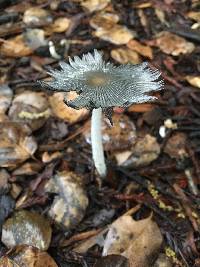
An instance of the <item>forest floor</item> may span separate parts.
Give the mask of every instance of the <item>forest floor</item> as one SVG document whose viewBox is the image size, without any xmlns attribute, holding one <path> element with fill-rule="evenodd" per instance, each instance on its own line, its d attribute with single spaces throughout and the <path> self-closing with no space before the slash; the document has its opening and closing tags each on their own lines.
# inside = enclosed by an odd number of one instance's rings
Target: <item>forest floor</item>
<svg viewBox="0 0 200 267">
<path fill-rule="evenodd" d="M 71 0 L 67 1 L 51 0 L 20 1 L 16 0 L 0 0 L 0 224 L 1 228 L 0 267 L 44 266 L 55 267 L 123 267 L 166 267 L 175 266 L 200 267 L 200 219 L 199 215 L 200 201 L 199 191 L 200 181 L 200 33 L 200 4 L 198 0 Z M 104 59 L 117 65 L 129 63 L 136 64 L 147 61 L 150 67 L 159 69 L 165 84 L 164 89 L 155 95 L 159 98 L 153 103 L 133 105 L 126 109 L 115 108 L 112 128 L 107 119 L 103 118 L 102 129 L 108 176 L 103 179 L 98 176 L 93 164 L 90 140 L 90 124 L 91 112 L 85 109 L 75 110 L 63 104 L 64 93 L 48 91 L 40 86 L 36 81 L 49 79 L 48 67 L 59 68 L 59 61 L 68 61 L 68 57 L 80 56 L 96 49 L 103 51 Z M 67 97 L 74 98 L 76 93 L 72 92 Z"/>
</svg>

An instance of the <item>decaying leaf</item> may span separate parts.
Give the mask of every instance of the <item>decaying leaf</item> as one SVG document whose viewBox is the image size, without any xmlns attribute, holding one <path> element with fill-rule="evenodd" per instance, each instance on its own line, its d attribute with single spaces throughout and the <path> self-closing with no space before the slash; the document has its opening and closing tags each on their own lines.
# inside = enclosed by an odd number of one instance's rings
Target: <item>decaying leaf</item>
<svg viewBox="0 0 200 267">
<path fill-rule="evenodd" d="M 153 59 L 153 52 L 151 48 L 151 47 L 141 44 L 139 41 L 134 40 L 130 40 L 127 44 L 127 47 L 132 50 L 135 51 L 141 55 L 150 59 Z"/>
<path fill-rule="evenodd" d="M 85 108 L 78 110 L 71 108 L 68 106 L 63 102 L 64 98 L 64 93 L 60 92 L 59 93 L 55 93 L 51 96 L 49 98 L 49 102 L 54 115 L 59 118 L 69 123 L 69 124 L 73 124 L 85 118 L 89 113 L 90 112 L 86 109 Z M 67 94 L 67 99 L 70 100 L 76 98 L 77 94 L 77 93 L 72 91 Z"/>
<path fill-rule="evenodd" d="M 47 25 L 52 22 L 52 17 L 49 12 L 45 9 L 44 9 L 37 7 L 32 7 L 28 9 L 24 12 L 23 22 L 28 25 L 31 26 L 42 26 Z"/>
<path fill-rule="evenodd" d="M 195 48 L 195 47 L 193 43 L 186 40 L 184 38 L 166 31 L 162 31 L 158 36 L 155 41 L 155 45 L 161 49 L 164 53 L 174 55 L 172 56 L 177 56 L 181 54 L 188 54 L 192 52 Z"/>
<path fill-rule="evenodd" d="M 200 88 L 200 76 L 186 76 L 186 80 L 193 86 L 195 87 Z"/>
<path fill-rule="evenodd" d="M 9 110 L 9 117 L 16 122 L 21 122 L 19 123 L 27 124 L 33 131 L 39 129 L 45 122 L 50 115 L 50 111 L 46 95 L 44 93 L 40 92 L 28 91 L 28 90 L 16 95 L 15 96 L 13 100 L 12 105 Z"/>
<path fill-rule="evenodd" d="M 19 176 L 23 175 L 30 176 L 38 174 L 41 170 L 43 166 L 42 163 L 34 161 L 28 161 L 30 162 L 26 162 L 21 165 L 12 172 L 13 175 Z"/>
<path fill-rule="evenodd" d="M 145 112 L 149 112 L 149 111 L 153 110 L 154 106 L 154 105 L 150 103 L 146 103 L 142 104 L 144 103 L 140 104 L 132 105 L 128 108 L 128 112 L 133 113 L 131 112 L 136 112 L 140 113 L 141 111 L 141 113 Z"/>
<path fill-rule="evenodd" d="M 130 266 L 128 260 L 128 259 L 123 256 L 119 255 L 109 255 L 105 257 L 103 257 L 96 262 L 94 266 L 95 267 L 128 267 Z"/>
<path fill-rule="evenodd" d="M 173 265 L 171 259 L 164 254 L 162 253 L 160 253 L 154 265 L 152 266 L 155 267 L 172 267 Z"/>
<path fill-rule="evenodd" d="M 188 157 L 188 152 L 187 154 L 186 148 L 187 136 L 183 133 L 178 132 L 178 133 L 173 134 L 168 140 L 164 149 L 164 152 L 168 154 L 171 158 L 176 158 L 177 160 L 186 157 Z"/>
<path fill-rule="evenodd" d="M 3 267 L 45 267 L 43 266 L 50 267 L 58 267 L 54 260 L 53 259 L 47 252 L 41 251 L 38 249 L 34 247 L 25 245 L 19 245 L 21 246 L 17 246 L 11 250 L 4 256 L 0 259 L 0 266 Z"/>
<path fill-rule="evenodd" d="M 143 137 L 138 137 L 132 149 L 127 150 L 120 152 L 116 152 L 115 155 L 118 165 L 123 166 L 130 168 L 144 166 L 146 166 L 156 159 L 157 159 L 160 153 L 160 146 L 157 141 L 156 138 L 148 134 Z"/>
<path fill-rule="evenodd" d="M 102 126 L 103 143 L 104 147 L 105 150 L 108 151 L 123 150 L 130 147 L 131 146 L 133 146 L 136 141 L 136 128 L 134 124 L 129 118 L 129 117 L 124 114 L 114 114 L 112 120 L 113 118 L 113 121 L 114 127 L 109 127 L 108 121 L 104 118 Z M 88 126 L 88 130 L 87 130 L 83 133 L 85 138 L 88 143 L 91 143 L 91 137 L 90 132 Z"/>
<path fill-rule="evenodd" d="M 81 0 L 80 3 L 81 1 L 81 6 L 86 8 L 89 12 L 92 12 L 104 9 L 110 2 L 110 0 Z"/>
<path fill-rule="evenodd" d="M 53 32 L 60 33 L 64 32 L 69 28 L 71 21 L 71 20 L 65 17 L 60 17 L 58 18 L 54 21 L 52 25 L 49 26 L 50 31 Z"/>
<path fill-rule="evenodd" d="M 57 197 L 56 195 L 49 211 L 49 216 L 57 223 L 67 229 L 73 228 L 82 220 L 88 205 L 88 200 L 87 195 L 84 189 L 82 178 L 72 172 L 60 172 L 51 179 L 50 179 L 45 188 L 46 192 L 57 193 Z"/>
<path fill-rule="evenodd" d="M 37 148 L 37 144 L 33 137 L 26 131 L 26 128 L 21 125 L 17 123 L 7 122 L 1 122 L 0 125 L 0 166 L 3 167 L 14 167 L 18 164 L 21 163 L 30 157 L 34 154 Z"/>
<path fill-rule="evenodd" d="M 141 63 L 141 61 L 140 57 L 137 52 L 131 50 L 127 48 L 116 48 L 118 49 L 114 49 L 111 51 L 111 55 L 113 59 L 122 64 L 132 63 L 133 64 L 137 64 Z"/>
<path fill-rule="evenodd" d="M 102 28 L 97 29 L 94 33 L 94 37 L 95 36 L 101 39 L 112 43 L 118 45 L 126 44 L 134 37 L 134 33 L 127 28 L 126 26 L 122 26 L 122 25 L 117 24 L 111 29 L 113 30 Z"/>
<path fill-rule="evenodd" d="M 111 29 L 114 25 L 118 23 L 119 19 L 119 16 L 117 14 L 113 13 L 103 12 L 101 12 L 96 14 L 91 18 L 90 22 L 90 26 L 94 28 L 95 29 L 102 28 Z"/>
<path fill-rule="evenodd" d="M 13 95 L 13 91 L 12 90 L 8 85 L 4 84 L 5 85 L 0 85 L 0 113 L 5 113 L 10 105 L 12 100 Z"/>
<path fill-rule="evenodd" d="M 16 37 L 8 39 L 3 41 L 2 45 L 0 45 L 0 55 L 10 57 L 19 58 L 25 56 L 29 56 L 33 51 L 26 43 L 24 39 L 23 35 L 17 35 Z"/>
<path fill-rule="evenodd" d="M 45 38 L 45 34 L 44 30 L 40 29 L 27 29 L 25 33 L 23 33 L 23 37 L 27 45 L 33 50 L 34 50 L 40 47 L 44 46 L 48 44 L 47 40 Z"/>
<path fill-rule="evenodd" d="M 160 231 L 156 223 L 152 219 L 151 217 L 138 221 L 133 220 L 131 216 L 125 215 L 119 218 L 111 225 L 105 240 L 103 251 L 103 256 L 114 254 L 122 255 L 129 259 L 130 267 L 150 267 L 161 246 L 163 239 Z"/>
<path fill-rule="evenodd" d="M 196 20 L 194 21 L 200 22 L 200 11 L 191 11 L 187 13 L 187 16 L 191 19 Z"/>
<path fill-rule="evenodd" d="M 38 248 L 42 250 L 47 250 L 50 244 L 52 231 L 49 221 L 41 215 L 37 213 L 24 210 L 22 210 L 14 213 L 12 217 L 6 220 L 3 226 L 2 231 L 2 241 L 9 249 L 17 245 L 27 244 Z"/>
<path fill-rule="evenodd" d="M 97 31 L 93 32 L 94 36 L 99 37 L 99 38 L 117 45 L 123 44 L 127 44 L 135 35 L 136 34 L 132 31 L 131 31 L 125 26 L 118 24 L 117 23 L 119 19 L 119 17 L 115 14 L 102 12 L 102 13 L 95 15 L 90 21 L 90 25 Z"/>
</svg>

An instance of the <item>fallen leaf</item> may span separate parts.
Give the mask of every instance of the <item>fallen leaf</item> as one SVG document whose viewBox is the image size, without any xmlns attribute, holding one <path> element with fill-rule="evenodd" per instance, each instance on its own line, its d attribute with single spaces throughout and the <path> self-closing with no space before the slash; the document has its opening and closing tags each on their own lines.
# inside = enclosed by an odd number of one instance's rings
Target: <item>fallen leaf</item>
<svg viewBox="0 0 200 267">
<path fill-rule="evenodd" d="M 195 87 L 200 88 L 200 76 L 186 76 L 186 80 L 193 86 Z"/>
<path fill-rule="evenodd" d="M 13 91 L 12 90 L 8 85 L 4 84 L 2 85 L 0 85 L 0 113 L 5 113 L 9 107 L 11 103 L 13 95 Z"/>
<path fill-rule="evenodd" d="M 38 129 L 43 126 L 46 121 L 50 115 L 50 110 L 48 105 L 48 101 L 46 95 L 42 92 L 36 92 L 27 90 L 23 92 L 15 95 L 11 106 L 9 110 L 9 116 L 13 121 L 22 123 L 28 125 L 33 131 Z"/>
<path fill-rule="evenodd" d="M 188 54 L 192 52 L 195 48 L 194 44 L 193 43 L 186 40 L 184 38 L 169 32 L 166 31 L 162 31 L 158 36 L 155 41 L 155 45 L 161 49 L 164 53 L 174 55 L 172 56 L 177 56 L 181 54 Z"/>
<path fill-rule="evenodd" d="M 93 32 L 94 36 L 99 37 L 99 38 L 117 45 L 124 44 L 128 43 L 135 35 L 135 33 L 127 28 L 127 27 L 116 23 L 120 20 L 119 19 L 118 15 L 111 13 L 105 12 L 101 12 L 101 13 L 94 15 L 90 21 L 90 26 L 97 30 Z"/>
<path fill-rule="evenodd" d="M 11 218 L 7 219 L 3 225 L 2 230 L 2 235 L 1 239 L 4 244 L 9 248 L 11 248 L 15 246 L 24 244 L 34 246 L 42 250 L 47 250 L 50 244 L 52 231 L 49 221 L 42 216 L 39 213 L 22 210 L 14 213 Z"/>
<path fill-rule="evenodd" d="M 84 108 L 79 110 L 74 109 L 69 107 L 63 102 L 65 93 L 60 92 L 59 93 L 55 93 L 51 96 L 49 97 L 49 101 L 53 114 L 57 117 L 69 123 L 69 124 L 73 124 L 84 119 L 89 113 L 89 111 L 88 110 Z M 76 92 L 69 92 L 67 95 L 67 99 L 70 100 L 76 98 L 77 94 Z"/>
<path fill-rule="evenodd" d="M 188 157 L 188 152 L 187 154 L 186 148 L 187 136 L 183 133 L 179 132 L 174 134 L 167 140 L 167 142 L 164 148 L 164 152 L 168 154 L 171 158 L 180 159 L 186 157 Z"/>
<path fill-rule="evenodd" d="M 105 257 L 103 257 L 96 262 L 94 266 L 95 267 L 128 267 L 130 266 L 127 258 L 124 257 L 120 255 L 109 255 Z"/>
<path fill-rule="evenodd" d="M 160 21 L 162 23 L 169 27 L 169 23 L 167 22 L 165 14 L 163 10 L 159 8 L 155 8 L 155 13 L 157 17 Z"/>
<path fill-rule="evenodd" d="M 56 175 L 46 184 L 45 189 L 46 192 L 56 193 L 58 195 L 54 197 L 54 200 L 48 213 L 51 218 L 55 220 L 55 222 L 63 226 L 67 229 L 74 228 L 83 218 L 85 214 L 86 209 L 88 205 L 88 200 L 87 195 L 84 189 L 83 182 L 81 177 L 72 172 L 68 172 L 64 171 L 66 172 L 61 172 Z"/>
<path fill-rule="evenodd" d="M 39 47 L 46 46 L 48 43 L 46 39 L 45 38 L 45 34 L 44 30 L 40 29 L 27 29 L 25 33 L 23 33 L 23 36 L 26 43 L 32 50 L 38 49 Z"/>
<path fill-rule="evenodd" d="M 10 193 L 13 199 L 17 199 L 20 194 L 22 191 L 23 190 L 21 186 L 15 183 L 12 183 Z"/>
<path fill-rule="evenodd" d="M 113 13 L 103 12 L 102 12 L 95 14 L 90 20 L 90 26 L 94 28 L 95 29 L 101 28 L 110 29 L 115 25 L 117 24 L 119 20 L 119 16 L 117 14 Z"/>
<path fill-rule="evenodd" d="M 113 49 L 111 52 L 111 57 L 118 62 L 122 64 L 132 63 L 133 64 L 137 64 L 141 63 L 141 60 L 137 52 L 131 50 L 126 48 L 116 48 L 118 49 Z"/>
<path fill-rule="evenodd" d="M 151 217 L 141 220 L 137 221 L 133 220 L 131 216 L 127 215 L 122 216 L 112 223 L 107 234 L 103 250 L 103 256 L 114 254 L 122 255 L 129 259 L 130 267 L 148 267 L 152 266 L 152 257 L 156 255 L 161 246 L 163 239 L 160 231 L 156 223 L 152 221 Z"/>
<path fill-rule="evenodd" d="M 25 42 L 23 35 L 17 35 L 16 37 L 8 39 L 9 40 L 3 40 L 3 44 L 0 47 L 0 55 L 10 57 L 19 58 L 24 56 L 28 56 L 32 54 L 33 51 Z"/>
<path fill-rule="evenodd" d="M 135 40 L 131 40 L 127 43 L 127 47 L 132 50 L 135 51 L 141 55 L 150 59 L 153 59 L 153 52 L 151 48 L 151 47 L 144 45 L 139 42 Z"/>
<path fill-rule="evenodd" d="M 62 153 L 57 151 L 58 152 L 54 152 L 50 154 L 51 153 L 45 152 L 43 153 L 42 158 L 42 162 L 44 163 L 48 163 L 56 159 L 58 159 L 62 157 Z"/>
<path fill-rule="evenodd" d="M 5 170 L 7 169 L 1 168 L 0 171 L 0 195 L 2 195 L 8 192 L 10 187 L 10 183 L 9 185 L 8 180 L 10 177 L 9 173 Z M 1 215 L 0 217 L 1 219 Z"/>
<path fill-rule="evenodd" d="M 136 128 L 134 124 L 127 115 L 123 114 L 118 114 L 114 113 L 113 117 L 113 121 L 114 127 L 110 127 L 106 118 L 104 118 L 102 125 L 102 132 L 104 149 L 107 151 L 111 151 L 122 150 L 132 147 L 136 141 Z M 85 138 L 88 143 L 91 143 L 91 138 L 90 127 L 88 127 L 86 131 L 82 132 Z"/>
<path fill-rule="evenodd" d="M 30 176 L 37 174 L 38 174 L 39 170 L 40 172 L 43 166 L 42 163 L 34 161 L 28 161 L 30 162 L 25 162 L 25 163 L 21 165 L 12 172 L 12 175 L 19 176 L 23 175 Z"/>
<path fill-rule="evenodd" d="M 153 266 L 154 267 L 172 267 L 173 265 L 171 259 L 164 254 L 162 253 L 160 254 L 159 254 L 158 258 Z"/>
<path fill-rule="evenodd" d="M 47 25 L 52 22 L 52 17 L 49 12 L 45 9 L 44 9 L 37 7 L 33 7 L 29 8 L 24 12 L 23 21 L 26 24 L 30 26 L 42 26 Z"/>
<path fill-rule="evenodd" d="M 98 11 L 104 9 L 110 2 L 110 0 L 81 0 L 80 2 L 81 6 L 85 8 L 90 12 Z"/>
<path fill-rule="evenodd" d="M 200 12 L 198 11 L 191 11 L 187 13 L 187 16 L 191 19 L 196 20 L 194 21 L 200 22 Z"/>
<path fill-rule="evenodd" d="M 94 36 L 106 41 L 110 42 L 117 45 L 127 44 L 134 36 L 134 35 L 133 31 L 131 31 L 125 26 L 119 25 L 117 24 L 113 26 L 112 30 L 104 28 L 105 29 L 101 28 L 97 29 L 93 34 L 94 34 Z"/>
<path fill-rule="evenodd" d="M 54 23 L 45 28 L 46 35 L 47 34 L 51 34 L 55 32 L 56 33 L 61 33 L 67 31 L 67 30 L 70 26 L 71 22 L 71 20 L 65 17 L 61 17 L 57 19 L 53 22 Z"/>
<path fill-rule="evenodd" d="M 52 258 L 49 254 L 34 247 L 26 245 L 19 245 L 21 246 L 17 246 L 11 250 L 4 256 L 0 259 L 0 266 L 3 267 L 33 267 L 31 266 L 38 267 L 45 267 L 43 266 L 52 267 L 58 267 L 54 260 Z"/>
<path fill-rule="evenodd" d="M 145 166 L 149 165 L 151 162 L 157 159 L 160 153 L 160 146 L 157 141 L 156 138 L 148 134 L 143 137 L 138 137 L 136 141 L 135 142 L 134 146 L 131 147 L 133 148 L 126 151 L 118 152 L 117 151 L 114 155 L 117 161 L 118 165 L 130 168 Z"/>
<path fill-rule="evenodd" d="M 17 164 L 21 163 L 30 157 L 34 154 L 37 148 L 37 144 L 33 137 L 30 134 L 26 128 L 21 125 L 17 123 L 11 122 L 0 122 L 0 166 L 3 167 L 16 167 Z"/>
<path fill-rule="evenodd" d="M 5 194 L 1 194 L 0 197 L 0 208 L 1 206 L 0 213 L 0 227 L 2 230 L 2 225 L 5 221 L 5 220 L 13 211 L 15 207 L 15 202 L 11 196 Z"/>
<path fill-rule="evenodd" d="M 138 113 L 142 112 L 141 113 L 145 112 L 149 112 L 149 111 L 153 110 L 154 106 L 153 104 L 145 103 L 143 104 L 138 104 L 132 105 L 128 108 L 128 112 L 140 112 Z"/>
</svg>

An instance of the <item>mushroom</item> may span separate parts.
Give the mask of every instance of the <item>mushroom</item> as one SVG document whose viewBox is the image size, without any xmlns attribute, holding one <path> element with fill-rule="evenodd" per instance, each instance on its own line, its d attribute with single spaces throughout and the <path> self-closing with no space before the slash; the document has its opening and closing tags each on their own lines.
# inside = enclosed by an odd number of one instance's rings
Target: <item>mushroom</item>
<svg viewBox="0 0 200 267">
<path fill-rule="evenodd" d="M 88 53 L 83 55 L 82 58 L 75 56 L 73 60 L 69 57 L 69 63 L 61 62 L 60 63 L 61 70 L 55 70 L 51 69 L 48 73 L 54 79 L 48 82 L 40 81 L 41 85 L 55 91 L 61 91 L 68 92 L 74 90 L 79 94 L 74 100 L 68 101 L 66 98 L 64 101 L 67 105 L 75 109 L 86 108 L 92 110 L 91 129 L 92 154 L 95 166 L 100 176 L 105 177 L 107 173 L 102 142 L 101 124 L 102 110 L 112 123 L 112 115 L 113 107 L 127 107 L 134 103 L 140 103 L 152 101 L 158 98 L 148 95 L 149 92 L 161 90 L 163 87 L 163 80 L 158 80 L 161 73 L 157 70 L 151 70 L 146 62 L 135 65 L 129 64 L 118 66 L 114 66 L 112 63 L 103 61 L 102 53 L 94 49 L 94 53 Z"/>
</svg>

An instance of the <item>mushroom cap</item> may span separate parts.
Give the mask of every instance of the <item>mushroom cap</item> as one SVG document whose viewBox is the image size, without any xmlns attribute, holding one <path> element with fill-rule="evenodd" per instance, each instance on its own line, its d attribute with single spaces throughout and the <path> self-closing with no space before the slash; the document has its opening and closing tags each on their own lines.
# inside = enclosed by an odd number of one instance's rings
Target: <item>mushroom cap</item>
<svg viewBox="0 0 200 267">
<path fill-rule="evenodd" d="M 144 63 L 135 65 L 129 64 L 118 66 L 114 66 L 112 63 L 103 61 L 102 53 L 96 50 L 92 53 L 83 54 L 82 58 L 75 56 L 73 59 L 69 58 L 69 63 L 61 62 L 60 63 L 61 70 L 50 69 L 48 74 L 54 78 L 48 82 L 40 81 L 41 85 L 46 87 L 51 90 L 58 91 L 66 91 L 64 92 L 75 91 L 78 93 L 78 97 L 73 100 L 64 102 L 71 107 L 78 109 L 85 107 L 89 109 L 98 108 L 109 109 L 115 107 L 126 107 L 134 103 L 140 103 L 152 101 L 157 98 L 148 94 L 151 92 L 161 90 L 163 87 L 163 81 L 159 78 L 161 73 L 157 70 L 153 70 L 148 67 L 148 63 L 144 62 Z"/>
</svg>

